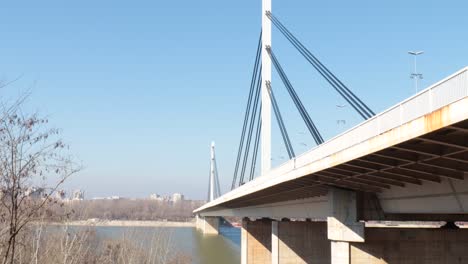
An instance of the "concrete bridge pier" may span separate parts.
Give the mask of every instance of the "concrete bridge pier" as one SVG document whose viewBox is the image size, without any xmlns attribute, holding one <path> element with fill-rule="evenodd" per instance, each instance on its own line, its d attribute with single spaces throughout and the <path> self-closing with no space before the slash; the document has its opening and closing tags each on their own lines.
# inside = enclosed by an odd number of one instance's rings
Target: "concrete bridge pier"
<svg viewBox="0 0 468 264">
<path fill-rule="evenodd" d="M 272 243 L 272 220 L 264 218 L 262 219 L 252 221 L 248 218 L 244 218 L 242 221 L 241 240 L 241 264 L 267 264 L 271 263 Z"/>
<path fill-rule="evenodd" d="M 205 235 L 218 235 L 219 233 L 220 217 L 218 217 L 202 216 L 196 215 L 196 229 L 200 231 Z"/>
<path fill-rule="evenodd" d="M 289 263 L 318 263 L 351 264 L 350 243 L 364 243 L 364 233 L 365 227 L 363 222 L 357 222 L 357 201 L 355 192 L 339 189 L 331 189 L 328 194 L 329 211 L 327 221 L 290 221 L 286 219 L 279 221 L 264 218 L 260 220 L 251 221 L 248 217 L 243 220 L 241 246 L 242 264 L 262 264 L 270 263 L 274 264 Z"/>
<path fill-rule="evenodd" d="M 330 243 L 327 238 L 327 231 L 326 222 L 296 221 L 283 220 L 281 221 L 274 221 L 272 225 L 272 259 L 271 263 L 277 264 L 284 263 L 330 263 Z"/>
<path fill-rule="evenodd" d="M 293 221 L 287 219 L 275 220 L 267 218 L 261 218 L 253 220 L 245 217 L 242 222 L 241 241 L 241 264 L 289 264 L 308 263 L 331 264 L 402 264 L 435 263 L 447 264 L 458 263 L 468 263 L 468 228 L 458 228 L 454 226 L 443 227 L 439 228 L 432 223 L 425 227 L 412 224 L 405 225 L 404 222 L 399 222 L 400 226 L 390 227 L 382 224 L 358 222 L 356 192 L 339 189 L 331 189 L 328 194 L 327 201 L 329 208 L 327 221 L 313 221 L 305 219 Z"/>
<path fill-rule="evenodd" d="M 433 263 L 443 264 L 462 263 L 468 263 L 468 228 L 453 229 L 433 227 L 429 228 L 404 226 L 398 227 L 385 227 L 373 225 L 369 227 L 358 227 L 358 231 L 362 229 L 366 236 L 364 241 L 354 234 L 348 234 L 344 231 L 337 232 L 335 225 L 328 225 L 328 221 L 290 221 L 286 219 L 280 221 L 265 219 L 252 220 L 245 218 L 242 223 L 241 254 L 241 264 L 297 264 L 301 263 L 336 264 L 404 264 Z M 340 234 L 341 238 L 335 235 Z"/>
<path fill-rule="evenodd" d="M 286 219 L 278 221 L 265 218 L 253 221 L 248 218 L 243 218 L 241 237 L 241 264 L 263 264 L 270 263 L 274 264 L 289 263 L 317 263 L 350 264 L 350 243 L 364 243 L 364 223 L 356 221 L 357 217 L 356 192 L 339 189 L 330 189 L 327 199 L 329 204 L 327 221 L 290 221 Z"/>
<path fill-rule="evenodd" d="M 350 243 L 361 243 L 365 241 L 364 237 L 365 223 L 357 221 L 357 201 L 355 192 L 336 188 L 331 188 L 328 193 L 329 215 L 327 218 L 327 235 L 331 245 L 331 264 L 347 264 L 351 263 L 350 254 Z"/>
<path fill-rule="evenodd" d="M 327 226 L 326 222 L 297 221 L 290 221 L 286 219 L 279 221 L 268 219 L 251 220 L 245 217 L 242 222 L 241 241 L 241 264 L 261 264 L 298 263 L 330 263 L 330 242 L 327 237 Z"/>
</svg>

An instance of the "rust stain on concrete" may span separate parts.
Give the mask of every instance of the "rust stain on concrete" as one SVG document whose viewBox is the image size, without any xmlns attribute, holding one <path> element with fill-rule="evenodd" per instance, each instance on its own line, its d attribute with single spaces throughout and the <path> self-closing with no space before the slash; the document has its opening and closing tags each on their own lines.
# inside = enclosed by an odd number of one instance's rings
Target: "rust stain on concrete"
<svg viewBox="0 0 468 264">
<path fill-rule="evenodd" d="M 438 129 L 443 127 L 450 123 L 450 105 L 448 105 L 433 112 L 425 116 L 424 117 L 424 123 L 425 131 L 427 132 L 431 132 Z"/>
</svg>

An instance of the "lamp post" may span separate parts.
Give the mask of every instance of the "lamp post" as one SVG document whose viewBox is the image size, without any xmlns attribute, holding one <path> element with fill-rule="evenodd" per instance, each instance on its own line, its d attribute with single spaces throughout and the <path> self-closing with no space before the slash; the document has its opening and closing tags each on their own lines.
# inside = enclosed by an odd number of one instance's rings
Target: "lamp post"
<svg viewBox="0 0 468 264">
<path fill-rule="evenodd" d="M 423 77 L 422 73 L 418 73 L 417 70 L 417 56 L 422 54 L 425 52 L 423 51 L 408 51 L 408 54 L 412 55 L 414 58 L 414 71 L 410 76 L 411 79 L 414 79 L 415 83 L 415 91 L 417 94 L 418 90 L 418 80 L 423 79 Z"/>
</svg>

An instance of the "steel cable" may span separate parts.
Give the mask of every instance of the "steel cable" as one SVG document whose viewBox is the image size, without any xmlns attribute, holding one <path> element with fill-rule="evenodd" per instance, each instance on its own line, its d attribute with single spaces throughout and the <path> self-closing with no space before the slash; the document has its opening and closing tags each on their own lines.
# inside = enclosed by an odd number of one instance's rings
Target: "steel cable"
<svg viewBox="0 0 468 264">
<path fill-rule="evenodd" d="M 282 117 L 275 97 L 270 82 L 266 82 L 268 83 L 266 84 L 268 92 L 274 112 L 276 118 L 278 123 L 283 140 L 288 153 L 289 158 L 291 159 L 295 157 L 295 154 L 288 134 Z"/>
<path fill-rule="evenodd" d="M 293 35 L 271 12 L 267 12 L 267 16 L 270 18 L 273 23 L 280 31 L 291 43 L 309 62 L 332 86 L 365 120 L 376 114 L 364 103 L 348 88 L 326 67 Z"/>
<path fill-rule="evenodd" d="M 235 167 L 232 184 L 231 189 L 234 189 L 237 179 L 238 171 L 243 149 L 245 137 L 246 130 L 249 118 L 249 115 L 251 111 L 252 97 L 254 93 L 255 85 L 257 77 L 259 73 L 259 68 L 261 52 L 261 37 L 262 33 L 260 31 L 260 35 L 258 43 L 257 48 L 256 56 L 252 75 L 250 87 L 244 119 L 241 135 L 238 152 Z"/>
<path fill-rule="evenodd" d="M 267 47 L 267 51 L 270 56 L 274 66 L 278 73 L 292 99 L 312 136 L 317 145 L 322 144 L 324 141 L 317 128 L 313 122 L 301 101 L 298 96 L 284 71 L 272 50 L 271 47 Z"/>
<path fill-rule="evenodd" d="M 252 159 L 251 168 L 249 177 L 249 181 L 253 180 L 255 172 L 257 159 L 259 147 L 261 131 L 261 127 L 262 123 L 261 118 L 258 118 L 257 123 L 257 128 L 255 137 L 254 144 Z M 261 104 L 260 107 L 259 116 L 261 116 Z"/>
<path fill-rule="evenodd" d="M 261 81 L 261 77 L 257 78 L 257 83 L 256 87 L 254 100 L 253 103 L 254 103 L 250 120 L 247 137 L 245 150 L 243 158 L 239 183 L 240 185 L 243 184 L 248 158 L 250 150 L 250 145 L 252 137 L 253 129 L 254 127 L 256 114 L 257 112 L 260 99 Z M 260 69 L 261 71 L 261 67 L 260 65 Z"/>
</svg>

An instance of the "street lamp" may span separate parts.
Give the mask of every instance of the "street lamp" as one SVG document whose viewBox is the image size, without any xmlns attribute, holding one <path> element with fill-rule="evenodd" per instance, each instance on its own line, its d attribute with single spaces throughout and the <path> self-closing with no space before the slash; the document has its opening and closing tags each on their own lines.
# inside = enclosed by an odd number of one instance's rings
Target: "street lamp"
<svg viewBox="0 0 468 264">
<path fill-rule="evenodd" d="M 423 79 L 423 77 L 422 73 L 418 73 L 417 70 L 417 56 L 422 54 L 425 52 L 423 51 L 408 51 L 408 54 L 413 55 L 414 59 L 414 71 L 410 76 L 410 78 L 415 80 L 415 88 L 416 94 L 418 91 L 418 81 L 419 79 Z"/>
<path fill-rule="evenodd" d="M 346 120 L 344 119 L 338 119 L 337 121 L 336 119 L 336 123 L 339 127 L 339 125 L 344 125 L 346 124 Z M 336 107 L 339 109 L 343 109 L 348 106 L 345 104 L 336 104 Z"/>
</svg>

